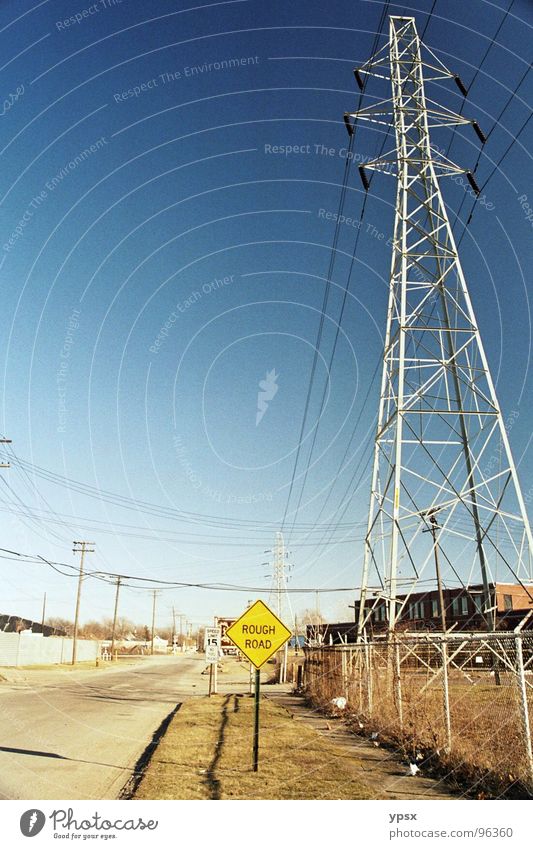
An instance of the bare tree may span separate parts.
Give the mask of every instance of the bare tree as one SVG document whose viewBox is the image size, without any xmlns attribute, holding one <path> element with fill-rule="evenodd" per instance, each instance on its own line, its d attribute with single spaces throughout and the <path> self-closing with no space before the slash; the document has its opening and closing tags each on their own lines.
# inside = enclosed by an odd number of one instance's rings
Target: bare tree
<svg viewBox="0 0 533 849">
<path fill-rule="evenodd" d="M 45 622 L 46 625 L 56 630 L 61 633 L 63 630 L 68 636 L 72 636 L 73 630 L 73 623 L 69 620 L 59 617 L 48 617 Z"/>
<path fill-rule="evenodd" d="M 313 608 L 309 608 L 304 610 L 298 618 L 303 624 L 304 633 L 306 641 L 316 645 L 322 641 L 321 626 L 325 623 L 325 619 L 320 612 Z"/>
</svg>

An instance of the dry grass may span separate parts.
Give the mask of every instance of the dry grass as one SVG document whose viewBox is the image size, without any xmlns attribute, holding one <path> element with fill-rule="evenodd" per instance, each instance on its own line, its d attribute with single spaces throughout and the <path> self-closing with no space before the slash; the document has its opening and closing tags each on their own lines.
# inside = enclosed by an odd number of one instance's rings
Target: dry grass
<svg viewBox="0 0 533 849">
<path fill-rule="evenodd" d="M 452 748 L 448 752 L 442 684 L 441 679 L 430 681 L 431 670 L 401 669 L 402 724 L 400 724 L 396 689 L 383 664 L 372 672 L 371 709 L 369 699 L 368 674 L 363 670 L 353 669 L 348 677 L 348 687 L 344 689 L 339 656 L 324 652 L 320 664 L 309 666 L 308 693 L 314 703 L 328 712 L 333 697 L 343 694 L 348 696 L 348 713 L 352 716 L 354 730 L 379 731 L 380 739 L 394 745 L 405 757 L 422 759 L 423 767 L 440 775 L 446 775 L 452 785 L 476 796 L 508 794 L 523 797 L 529 776 L 524 734 L 520 715 L 517 688 L 510 672 L 501 672 L 501 686 L 497 686 L 489 674 L 472 674 L 469 679 L 455 671 L 450 675 L 449 696 L 452 737 Z"/>
<path fill-rule="evenodd" d="M 352 755 L 321 737 L 318 733 L 294 720 L 286 710 L 263 698 L 261 702 L 260 770 L 254 774 L 251 768 L 254 700 L 246 696 L 227 695 L 192 699 L 184 704 L 174 718 L 151 760 L 145 775 L 135 795 L 139 799 L 364 799 L 377 798 L 375 792 L 363 782 L 359 765 Z"/>
</svg>

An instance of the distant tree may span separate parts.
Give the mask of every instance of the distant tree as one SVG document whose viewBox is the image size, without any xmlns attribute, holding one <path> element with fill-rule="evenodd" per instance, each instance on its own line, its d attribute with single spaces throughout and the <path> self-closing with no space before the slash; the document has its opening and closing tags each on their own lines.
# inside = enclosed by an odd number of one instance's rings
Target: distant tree
<svg viewBox="0 0 533 849">
<path fill-rule="evenodd" d="M 320 612 L 312 608 L 308 608 L 303 611 L 297 619 L 302 623 L 302 630 L 304 637 L 314 643 L 320 642 L 319 638 L 320 632 L 319 626 L 325 623 L 325 619 Z"/>
<path fill-rule="evenodd" d="M 130 620 L 124 617 L 117 617 L 116 632 L 116 637 L 119 639 L 125 639 L 131 635 L 135 635 L 138 631 L 138 627 Z M 112 620 L 111 622 L 111 629 L 112 627 Z"/>
<path fill-rule="evenodd" d="M 111 632 L 106 622 L 88 621 L 79 630 L 79 636 L 86 639 L 96 639 L 100 640 L 109 639 L 111 635 Z"/>
<path fill-rule="evenodd" d="M 315 609 L 311 608 L 307 608 L 298 617 L 299 621 L 305 624 L 311 624 L 315 625 L 320 624 L 324 624 L 326 620 L 322 614 Z"/>
<path fill-rule="evenodd" d="M 45 620 L 45 624 L 52 628 L 56 629 L 60 631 L 65 631 L 68 636 L 72 636 L 73 630 L 73 623 L 69 620 L 59 617 L 49 617 Z"/>
</svg>

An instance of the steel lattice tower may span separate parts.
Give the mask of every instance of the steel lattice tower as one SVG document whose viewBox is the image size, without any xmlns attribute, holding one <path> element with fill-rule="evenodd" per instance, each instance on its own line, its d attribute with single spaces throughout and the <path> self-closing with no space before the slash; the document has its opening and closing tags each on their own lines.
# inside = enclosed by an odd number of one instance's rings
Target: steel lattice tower
<svg viewBox="0 0 533 849">
<path fill-rule="evenodd" d="M 489 584 L 494 580 L 530 582 L 533 546 L 530 527 L 504 423 L 440 187 L 441 177 L 464 173 L 475 190 L 474 178 L 431 145 L 429 128 L 472 124 L 481 141 L 485 141 L 478 124 L 426 98 L 425 82 L 453 78 L 465 95 L 464 86 L 419 39 L 414 18 L 390 17 L 390 42 L 354 73 L 362 90 L 369 76 L 391 81 L 392 97 L 344 116 L 349 132 L 353 132 L 352 118 L 394 127 L 395 148 L 360 168 L 365 189 L 369 186 L 365 168 L 394 175 L 397 185 L 386 334 L 359 614 L 359 635 L 362 631 L 372 605 L 366 598 L 371 579 L 378 588 L 374 604 L 385 599 L 389 631 L 393 631 L 408 599 L 397 600 L 399 581 L 408 597 L 421 580 L 427 581 L 438 551 L 444 570 L 467 585 L 477 581 L 483 586 L 480 609 L 490 630 L 495 625 Z"/>
<path fill-rule="evenodd" d="M 270 591 L 269 604 L 271 604 L 273 598 L 276 615 L 282 620 L 285 615 L 288 622 L 293 622 L 293 614 L 287 589 L 286 560 L 286 554 L 283 535 L 281 532 L 276 532 L 276 542 L 273 551 L 274 556 L 273 561 L 272 586 Z"/>
</svg>

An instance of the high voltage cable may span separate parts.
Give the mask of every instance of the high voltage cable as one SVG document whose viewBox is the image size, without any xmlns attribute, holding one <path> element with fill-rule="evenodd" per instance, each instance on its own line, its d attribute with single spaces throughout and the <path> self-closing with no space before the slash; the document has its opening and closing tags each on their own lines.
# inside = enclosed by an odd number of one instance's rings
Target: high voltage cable
<svg viewBox="0 0 533 849">
<path fill-rule="evenodd" d="M 165 537 L 170 542 L 178 542 L 183 539 L 183 532 L 173 530 L 169 528 L 155 528 L 148 526 L 143 534 L 135 533 L 137 526 L 108 520 L 103 520 L 86 517 L 80 517 L 67 514 L 72 523 L 66 523 L 53 511 L 46 511 L 41 508 L 35 508 L 40 511 L 30 514 L 39 518 L 39 522 L 48 522 L 65 524 L 70 528 L 78 530 L 83 527 L 88 527 L 86 523 L 90 525 L 89 529 L 98 532 L 115 533 L 125 536 L 140 536 L 147 539 L 154 535 L 163 540 L 163 534 L 173 534 L 175 538 Z M 197 533 L 187 531 L 186 536 L 196 541 L 200 539 L 226 542 L 249 540 L 251 545 L 262 545 L 261 539 L 251 539 L 250 535 L 229 537 L 219 534 Z M 0 507 L 0 511 L 9 512 L 15 515 L 29 516 L 25 511 L 14 509 L 17 505 L 7 501 L 3 501 L 4 507 Z M 328 527 L 325 523 L 304 531 L 308 537 L 314 533 L 318 534 Z M 346 524 L 347 530 L 353 530 L 366 524 L 362 521 Z M 264 537 L 265 544 L 270 543 L 270 537 Z M 109 531 L 99 526 L 110 526 Z M 261 529 L 260 534 L 267 533 Z"/>
<path fill-rule="evenodd" d="M 343 212 L 346 193 L 347 182 L 349 178 L 355 133 L 350 134 L 341 194 L 328 270 L 321 316 L 308 388 L 297 451 L 295 458 L 288 495 L 281 527 L 284 527 L 287 516 L 294 485 L 309 408 L 322 334 L 326 310 L 337 252 L 337 246 L 341 228 L 341 217 Z M 328 383 L 328 377 L 326 377 L 320 409 L 307 462 L 302 485 L 290 533 L 294 530 L 296 519 L 301 503 L 323 410 Z M 340 326 L 344 312 L 360 231 L 358 230 L 345 289 L 328 368 L 330 374 L 340 331 Z M 373 43 L 372 56 L 377 46 L 389 5 L 388 1 L 383 7 Z M 359 95 L 359 109 L 362 102 L 366 81 Z M 366 195 L 362 205 L 361 219 L 364 214 Z"/>
<path fill-rule="evenodd" d="M 469 84 L 468 89 L 470 91 L 474 83 L 480 72 L 482 67 L 498 36 L 516 0 L 512 0 L 512 1 L 503 16 L 486 49 L 484 54 Z M 446 158 L 449 158 L 456 135 L 457 127 L 454 126 L 451 139 L 447 149 Z M 466 99 L 464 97 L 458 114 L 462 116 L 464 107 L 466 103 Z M 421 38 L 423 39 L 423 33 Z"/>
<path fill-rule="evenodd" d="M 269 587 L 253 587 L 246 585 L 233 584 L 218 582 L 193 582 L 171 581 L 156 578 L 99 570 L 84 573 L 84 577 L 93 577 L 104 581 L 109 584 L 113 583 L 108 579 L 121 577 L 126 581 L 136 581 L 144 583 L 173 589 L 180 588 L 192 588 L 231 591 L 247 591 L 268 592 Z M 70 574 L 59 569 L 57 563 L 49 560 L 40 555 L 19 555 L 23 557 L 35 557 L 39 559 L 32 561 L 31 565 L 39 565 L 39 560 L 50 567 L 63 576 L 75 578 L 79 577 L 79 568 L 65 564 L 59 564 L 73 570 Z M 336 587 L 330 588 L 313 587 L 309 588 L 290 588 L 288 592 L 295 593 L 328 592 L 339 592 L 356 591 L 358 587 Z M 122 586 L 138 589 L 142 588 L 135 585 L 131 585 L 124 582 Z M 13 554 L 19 553 L 4 549 L 0 549 L 0 551 L 8 551 Z"/>
<path fill-rule="evenodd" d="M 482 191 L 487 185 L 493 175 L 499 168 L 501 164 L 526 127 L 533 116 L 533 112 L 530 112 L 529 116 L 522 125 L 513 140 L 499 159 L 486 179 L 482 184 L 479 191 Z"/>
<path fill-rule="evenodd" d="M 503 107 L 486 137 L 487 141 L 498 126 L 501 118 L 509 105 L 516 95 L 526 77 L 531 69 L 531 65 L 529 65 Z M 503 160 L 524 128 L 523 126 L 511 143 L 487 179 L 480 188 L 480 194 L 486 186 L 488 182 Z M 469 215 L 464 226 L 463 232 L 461 235 L 461 241 L 465 231 L 472 218 L 477 199 L 474 199 Z M 465 193 L 455 217 L 454 227 L 459 221 L 460 214 L 468 196 Z M 484 145 L 479 152 L 474 166 L 472 170 L 475 174 L 481 160 L 484 150 Z M 527 125 L 529 118 L 524 122 Z"/>
<path fill-rule="evenodd" d="M 307 480 L 317 436 L 320 426 L 329 381 L 326 377 L 316 424 L 309 452 L 305 471 L 296 508 L 294 512 L 294 518 L 289 535 L 289 539 L 294 529 L 294 525 L 300 508 Z M 327 373 L 331 376 L 334 357 L 336 352 L 342 319 L 343 318 L 349 290 L 351 275 L 361 230 L 359 228 L 357 232 L 346 285 L 344 289 L 340 312 L 336 325 L 336 330 L 332 348 L 327 369 Z M 360 220 L 363 219 L 366 202 L 366 195 L 363 202 Z M 355 132 L 350 139 L 350 150 L 355 136 Z M 304 425 L 305 423 L 305 413 L 304 415 Z"/>
<path fill-rule="evenodd" d="M 13 465 L 19 465 L 31 470 L 39 477 L 52 483 L 104 502 L 128 509 L 168 518 L 191 522 L 197 524 L 208 525 L 225 529 L 269 529 L 278 527 L 280 522 L 272 521 L 262 521 L 250 519 L 232 519 L 222 516 L 198 513 L 163 506 L 126 496 L 76 481 L 24 460 L 14 454 Z M 297 528 L 305 530 L 315 527 L 314 523 L 298 523 Z M 353 527 L 349 522 L 346 526 Z"/>
<path fill-rule="evenodd" d="M 334 476 L 334 482 L 338 480 L 340 476 L 345 469 L 344 462 L 348 454 L 358 426 L 360 422 L 376 378 L 382 362 L 382 357 L 380 354 L 364 399 L 362 403 L 343 456 L 340 462 L 336 473 Z M 316 520 L 318 522 L 324 511 L 334 488 L 334 484 L 328 489 L 326 498 L 322 505 Z M 370 437 L 366 440 L 361 453 L 365 453 L 368 442 L 374 438 L 370 433 Z M 366 522 L 360 522 L 359 525 L 366 525 Z"/>
<path fill-rule="evenodd" d="M 281 527 L 283 529 L 287 516 L 295 480 L 296 474 L 310 402 L 312 390 L 318 359 L 318 353 L 322 337 L 326 311 L 331 287 L 331 279 L 336 251 L 341 224 L 340 223 L 347 189 L 347 185 L 351 166 L 351 149 L 354 141 L 351 136 L 348 148 L 348 155 L 346 159 L 338 211 L 334 235 L 332 251 L 326 282 L 322 305 L 317 339 L 314 349 L 313 359 L 300 431 L 293 469 Z"/>
<path fill-rule="evenodd" d="M 375 380 L 378 373 L 380 364 L 382 360 L 380 355 L 364 400 L 362 404 L 338 470 L 340 470 L 349 450 L 353 440 Z M 353 252 L 348 275 L 348 283 L 344 295 L 332 353 L 330 361 L 330 368 L 334 356 L 342 318 L 348 292 L 349 283 L 355 259 L 361 228 L 357 233 L 354 250 Z M 367 191 L 364 197 L 359 219 L 361 223 L 364 217 L 368 195 Z M 377 158 L 379 159 L 382 154 L 390 131 L 386 131 Z M 301 501 L 309 467 L 308 465 L 295 515 L 297 514 Z M 317 521 L 322 514 L 333 490 L 332 486 L 320 511 Z M 318 428 L 317 426 L 309 455 L 309 463 L 311 457 Z M 325 399 L 325 392 L 322 397 L 322 402 L 318 418 L 319 423 Z M 370 436 L 365 440 L 363 451 L 365 451 L 368 443 L 373 437 Z M 375 174 L 372 174 L 369 186 L 371 184 Z M 339 471 L 335 477 L 335 482 L 338 478 Z M 335 529 L 341 526 L 337 523 Z M 356 130 L 354 129 L 354 139 Z M 294 528 L 294 524 L 291 532 Z"/>
<path fill-rule="evenodd" d="M 9 491 L 23 509 L 27 510 L 25 517 L 28 519 L 39 525 L 38 521 L 33 514 L 33 512 L 22 500 L 6 480 L 4 476 L 0 476 L 0 484 L 4 486 Z M 58 541 L 63 542 L 66 540 L 54 531 L 50 531 L 51 535 L 55 537 Z M 40 536 L 43 536 L 33 528 L 32 531 Z M 27 521 L 22 523 L 29 527 Z"/>
<path fill-rule="evenodd" d="M 213 539 L 210 535 L 194 535 L 192 539 L 179 536 L 171 537 L 164 537 L 158 529 L 150 529 L 151 533 L 139 533 L 123 530 L 112 522 L 107 523 L 112 527 L 95 526 L 90 519 L 81 521 L 75 525 L 77 531 L 86 530 L 100 534 L 110 535 L 121 538 L 125 537 L 151 541 L 164 542 L 180 546 L 185 545 L 198 546 L 203 540 L 208 547 L 238 547 L 255 548 L 269 544 L 269 539 L 251 539 L 247 542 L 239 541 L 244 538 L 217 538 Z M 311 541 L 294 541 L 294 545 L 298 547 L 309 547 L 315 545 L 309 531 L 307 539 L 311 538 Z M 26 516 L 27 514 L 6 507 L 0 507 L 0 511 L 19 516 Z M 41 521 L 54 524 L 62 520 L 48 517 L 43 517 Z M 315 530 L 320 533 L 324 532 L 322 527 Z M 338 540 L 340 544 L 346 540 Z M 172 533 L 179 532 L 166 531 Z"/>
<path fill-rule="evenodd" d="M 533 116 L 533 111 L 529 115 L 518 132 L 492 169 L 489 175 L 479 189 L 480 193 L 484 190 L 496 171 L 498 171 L 503 161 L 529 123 L 529 122 Z M 474 200 L 472 204 L 471 210 L 462 232 L 459 240 L 457 243 L 457 248 L 459 247 L 467 231 L 467 227 L 471 220 L 476 206 L 476 200 Z M 462 202 L 457 215 L 459 215 L 466 198 L 466 194 Z"/>
<path fill-rule="evenodd" d="M 347 284 L 345 289 L 332 352 L 330 359 L 329 368 L 331 367 L 336 348 L 338 338 L 340 330 L 340 326 L 344 312 L 351 276 L 361 231 L 360 227 L 357 233 L 349 270 Z M 380 357 L 364 401 L 348 442 L 347 448 L 339 468 L 340 469 L 348 452 L 366 403 L 379 368 L 381 357 Z M 321 405 L 318 417 L 318 423 L 314 435 L 304 479 L 297 508 L 295 514 L 295 519 L 301 503 L 302 498 L 310 462 L 316 438 L 322 412 L 325 400 L 325 386 L 321 401 Z M 379 159 L 382 154 L 390 132 L 390 127 L 388 127 L 381 144 L 377 157 Z M 362 221 L 364 217 L 368 195 L 367 191 L 363 199 L 363 203 L 361 208 L 360 221 Z M 360 92 L 358 109 L 360 108 L 368 77 L 366 77 L 364 82 L 362 91 Z M 332 491 L 333 486 L 329 491 L 323 506 L 320 511 L 319 516 L 321 515 L 330 496 Z M 388 2 L 385 7 L 379 29 L 381 30 L 388 5 Z M 356 123 L 350 140 L 354 140 L 358 126 Z M 426 23 L 426 28 L 429 23 L 435 4 L 435 0 L 429 16 Z M 373 54 L 377 45 L 379 31 L 374 41 Z M 366 440 L 363 450 L 364 452 L 371 437 Z M 375 175 L 371 174 L 370 185 Z"/>
<path fill-rule="evenodd" d="M 425 24 L 424 28 L 420 37 L 422 41 L 423 40 L 434 11 L 437 1 L 438 0 L 433 0 L 433 3 L 427 18 Z"/>
</svg>

